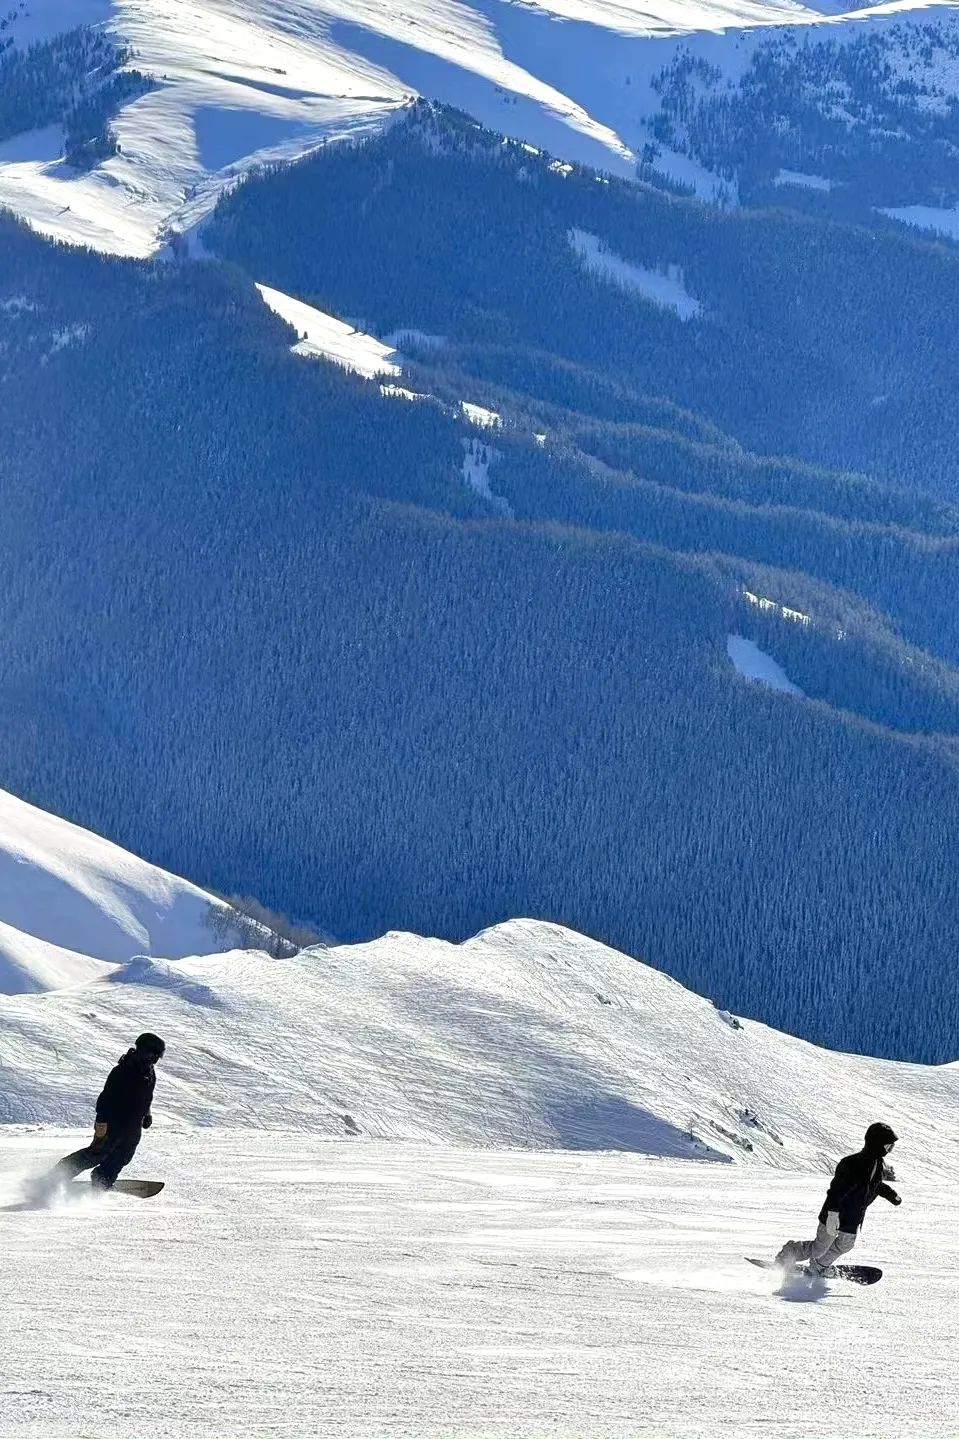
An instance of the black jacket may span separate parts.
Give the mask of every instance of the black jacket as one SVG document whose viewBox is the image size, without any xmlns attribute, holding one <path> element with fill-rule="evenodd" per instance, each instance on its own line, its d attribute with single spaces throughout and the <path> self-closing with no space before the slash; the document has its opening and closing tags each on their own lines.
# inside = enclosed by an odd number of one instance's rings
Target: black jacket
<svg viewBox="0 0 959 1439">
<path fill-rule="evenodd" d="M 120 1060 L 108 1077 L 96 1105 L 96 1119 L 118 1128 L 140 1126 L 150 1113 L 155 1086 L 155 1067 L 137 1049 L 131 1048 Z"/>
<path fill-rule="evenodd" d="M 861 1226 L 867 1209 L 878 1196 L 893 1203 L 897 1202 L 898 1195 L 884 1181 L 884 1158 L 882 1150 L 864 1149 L 839 1161 L 819 1217 L 821 1223 L 825 1223 L 830 1212 L 839 1212 L 839 1230 L 848 1233 L 856 1233 Z"/>
</svg>

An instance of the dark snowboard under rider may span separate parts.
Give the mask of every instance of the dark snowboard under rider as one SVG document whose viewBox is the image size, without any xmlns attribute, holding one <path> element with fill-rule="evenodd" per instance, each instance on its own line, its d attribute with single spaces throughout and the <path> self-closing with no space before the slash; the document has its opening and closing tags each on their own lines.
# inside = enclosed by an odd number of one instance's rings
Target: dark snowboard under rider
<svg viewBox="0 0 959 1439">
<path fill-rule="evenodd" d="M 155 1065 L 165 1053 L 164 1041 L 154 1034 L 144 1033 L 111 1070 L 96 1104 L 94 1134 L 91 1144 L 62 1159 L 53 1172 L 57 1179 L 72 1179 L 87 1170 L 92 1170 L 91 1181 L 98 1188 L 111 1189 L 123 1168 L 131 1162 L 142 1137 L 142 1132 L 152 1125 L 152 1103 L 156 1084 Z"/>
</svg>

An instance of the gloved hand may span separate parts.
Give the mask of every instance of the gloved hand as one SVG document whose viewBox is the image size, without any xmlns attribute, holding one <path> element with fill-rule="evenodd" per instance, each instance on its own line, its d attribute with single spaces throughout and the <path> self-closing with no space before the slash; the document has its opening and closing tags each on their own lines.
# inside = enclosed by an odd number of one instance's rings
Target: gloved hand
<svg viewBox="0 0 959 1439">
<path fill-rule="evenodd" d="M 97 1120 L 94 1126 L 94 1137 L 95 1141 L 102 1141 L 107 1137 L 108 1131 L 108 1122 Z"/>
<path fill-rule="evenodd" d="M 830 1237 L 835 1237 L 839 1231 L 839 1215 L 838 1211 L 831 1211 L 827 1213 L 825 1225 L 826 1230 Z"/>
<path fill-rule="evenodd" d="M 149 1129 L 153 1123 L 152 1114 L 148 1114 L 143 1117 L 142 1126 L 144 1130 Z"/>
<path fill-rule="evenodd" d="M 896 1192 L 892 1190 L 891 1197 L 891 1202 L 897 1207 L 902 1204 L 902 1197 Z"/>
</svg>

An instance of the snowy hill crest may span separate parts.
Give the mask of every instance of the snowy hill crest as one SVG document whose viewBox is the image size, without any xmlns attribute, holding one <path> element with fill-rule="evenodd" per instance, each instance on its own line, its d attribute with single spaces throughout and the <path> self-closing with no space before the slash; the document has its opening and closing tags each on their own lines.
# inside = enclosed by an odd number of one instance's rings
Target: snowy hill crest
<svg viewBox="0 0 959 1439">
<path fill-rule="evenodd" d="M 315 1134 L 515 1148 L 621 1149 L 664 1156 L 787 1168 L 821 1169 L 877 1115 L 886 1116 L 907 1138 L 912 1162 L 932 1172 L 955 1161 L 955 1143 L 929 1142 L 935 1113 L 959 1098 L 959 1067 L 929 1068 L 834 1054 L 723 1012 L 649 967 L 556 925 L 518 919 L 486 931 L 463 945 L 393 933 L 369 944 L 304 952 L 286 961 L 246 951 L 184 960 L 174 965 L 139 958 L 103 980 L 38 998 L 0 998 L 5 1083 L 0 1122 L 82 1124 L 102 1076 L 136 1031 L 149 1026 L 168 1040 L 159 1108 L 164 1123 L 299 1129 Z"/>
<path fill-rule="evenodd" d="M 868 27 L 869 36 L 930 21 L 951 27 L 956 7 L 924 0 L 872 7 L 838 17 L 831 8 L 742 0 L 732 6 L 713 3 L 611 5 L 602 0 L 560 0 L 530 8 L 499 0 L 480 0 L 472 6 L 441 0 L 406 0 L 390 7 L 365 0 L 309 0 L 305 3 L 207 0 L 189 6 L 170 0 L 145 5 L 135 0 L 37 0 L 14 20 L 9 38 L 21 48 L 83 24 L 104 28 L 131 67 L 156 81 L 152 88 L 117 82 L 118 106 L 91 165 L 75 170 L 64 162 L 56 125 L 10 134 L 0 146 L 0 200 L 47 235 L 121 254 L 145 257 L 173 234 L 191 231 L 207 216 L 220 194 L 257 163 L 300 157 L 323 143 L 366 135 L 385 124 L 416 93 L 461 107 L 488 126 L 568 159 L 632 178 L 642 157 L 654 154 L 659 172 L 711 199 L 734 193 L 735 187 L 704 165 L 683 136 L 653 145 L 652 123 L 661 106 L 655 79 L 685 52 L 734 80 L 748 66 L 755 32 L 820 29 L 841 40 Z M 934 55 L 929 75 L 919 74 L 907 40 L 892 39 L 893 69 L 906 65 L 909 84 L 928 82 L 941 102 L 942 66 Z"/>
<path fill-rule="evenodd" d="M 105 839 L 0 791 L 0 994 L 59 989 L 108 975 L 111 966 L 141 954 L 161 954 L 172 959 L 229 947 L 239 940 L 234 911 L 223 901 L 184 880 L 135 857 Z"/>
</svg>

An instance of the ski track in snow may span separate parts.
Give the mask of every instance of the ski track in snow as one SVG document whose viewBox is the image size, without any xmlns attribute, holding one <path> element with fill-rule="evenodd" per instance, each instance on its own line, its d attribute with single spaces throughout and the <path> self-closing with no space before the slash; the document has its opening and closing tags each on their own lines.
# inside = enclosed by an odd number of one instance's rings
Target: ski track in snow
<svg viewBox="0 0 959 1439">
<path fill-rule="evenodd" d="M 518 137 L 558 156 L 631 178 L 647 132 L 645 120 L 657 107 L 650 82 L 682 44 L 734 76 L 747 66 L 757 37 L 765 27 L 827 25 L 838 38 L 861 33 L 862 24 L 913 23 L 956 12 L 955 4 L 910 0 L 842 15 L 826 3 L 819 9 L 777 0 L 556 0 L 520 5 L 504 0 L 399 0 L 388 5 L 381 0 L 33 0 L 16 24 L 19 45 L 85 22 L 106 26 L 134 49 L 134 65 L 158 78 L 158 88 L 125 106 L 114 123 L 122 151 L 88 174 L 73 173 L 60 162 L 56 131 L 18 137 L 0 149 L 0 201 L 51 237 L 125 255 L 145 256 L 162 247 L 169 232 L 186 233 L 197 253 L 195 233 L 222 193 L 258 162 L 301 157 L 322 143 L 365 136 L 384 125 L 416 93 L 458 105 L 495 130 Z M 662 154 L 659 167 L 709 198 L 734 192 L 683 155 Z"/>
<path fill-rule="evenodd" d="M 959 1392 L 954 1382 L 959 1252 L 949 1189 L 903 1183 L 903 1209 L 874 1206 L 856 1256 L 885 1267 L 884 1281 L 869 1291 L 838 1283 L 777 1289 L 778 1279 L 743 1262 L 745 1253 L 770 1253 L 786 1236 L 805 1234 L 821 1201 L 821 1178 L 617 1155 L 482 1153 L 448 1147 L 317 1142 L 301 1135 L 154 1132 L 144 1141 L 134 1172 L 167 1179 L 165 1193 L 147 1203 L 113 1196 L 31 1213 L 13 1209 L 24 1170 L 49 1164 L 74 1136 L 0 1134 L 0 1236 L 5 1280 L 0 1316 L 4 1439 L 125 1439 L 147 1433 L 159 1439 L 289 1436 L 536 1439 L 550 1433 L 569 1439 L 751 1439 L 758 1434 L 784 1439 L 952 1439 L 959 1430 Z"/>
</svg>

